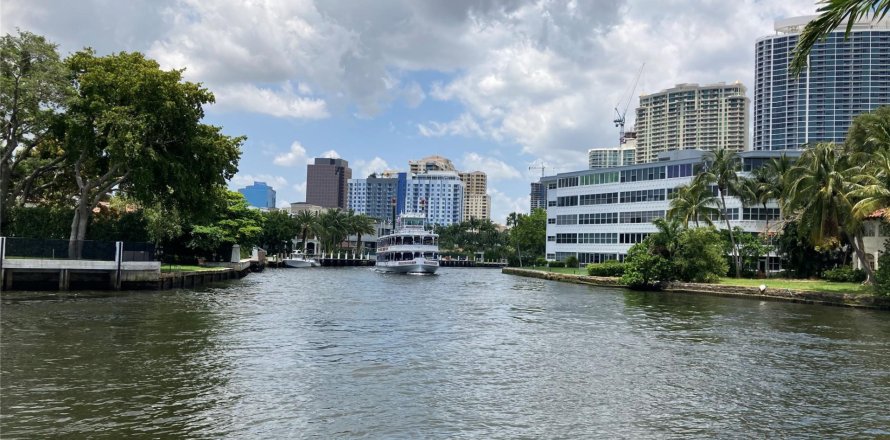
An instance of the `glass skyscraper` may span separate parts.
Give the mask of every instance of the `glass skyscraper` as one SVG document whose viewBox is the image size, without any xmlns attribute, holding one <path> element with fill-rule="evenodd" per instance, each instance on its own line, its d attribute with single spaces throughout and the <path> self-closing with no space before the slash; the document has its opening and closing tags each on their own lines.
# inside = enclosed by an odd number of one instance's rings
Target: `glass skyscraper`
<svg viewBox="0 0 890 440">
<path fill-rule="evenodd" d="M 776 34 L 758 39 L 756 43 L 756 75 L 754 99 L 753 150 L 779 150 L 799 148 L 803 144 L 824 141 L 843 142 L 853 118 L 857 115 L 890 103 L 890 19 L 872 23 L 856 23 L 846 41 L 844 35 L 845 23 L 813 47 L 809 57 L 808 68 L 796 78 L 789 77 L 789 67 L 800 32 L 813 17 L 797 17 L 778 21 L 775 25 Z"/>
<path fill-rule="evenodd" d="M 249 205 L 258 208 L 263 208 L 267 209 L 276 207 L 276 191 L 264 182 L 253 181 L 255 182 L 251 185 L 237 190 L 243 195 Z"/>
</svg>

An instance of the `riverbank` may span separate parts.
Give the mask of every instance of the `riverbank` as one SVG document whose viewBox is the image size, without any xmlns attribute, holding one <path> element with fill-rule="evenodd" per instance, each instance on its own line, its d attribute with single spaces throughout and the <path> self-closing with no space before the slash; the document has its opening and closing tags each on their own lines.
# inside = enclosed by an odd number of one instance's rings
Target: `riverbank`
<svg viewBox="0 0 890 440">
<path fill-rule="evenodd" d="M 890 310 L 890 298 L 874 296 L 870 294 L 860 293 L 830 292 L 813 291 L 771 287 L 769 279 L 761 282 L 768 287 L 763 293 L 756 286 L 740 286 L 721 284 L 712 284 L 673 282 L 662 290 L 667 292 L 748 298 L 752 299 L 786 301 L 802 303 Z M 601 277 L 516 268 L 504 268 L 502 272 L 507 274 L 580 284 L 615 287 L 628 287 L 620 283 L 619 278 L 611 277 Z"/>
</svg>

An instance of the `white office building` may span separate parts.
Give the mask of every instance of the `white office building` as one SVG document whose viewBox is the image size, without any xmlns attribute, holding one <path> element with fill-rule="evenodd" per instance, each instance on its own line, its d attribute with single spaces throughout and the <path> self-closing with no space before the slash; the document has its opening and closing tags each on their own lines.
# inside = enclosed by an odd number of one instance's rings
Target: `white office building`
<svg viewBox="0 0 890 440">
<path fill-rule="evenodd" d="M 610 259 L 622 261 L 632 245 L 641 241 L 657 230 L 651 221 L 665 216 L 669 206 L 669 196 L 679 186 L 691 182 L 697 169 L 702 164 L 705 152 L 698 150 L 682 150 L 662 154 L 658 162 L 603 169 L 563 173 L 541 178 L 547 189 L 546 259 L 561 261 L 574 254 L 581 263 L 599 263 Z M 727 197 L 727 209 L 731 224 L 752 233 L 764 232 L 767 218 L 773 225 L 780 215 L 776 205 L 746 207 L 735 197 Z M 760 166 L 771 157 L 778 157 L 782 152 L 758 152 L 741 153 L 744 173 Z M 772 257 L 761 262 L 761 270 L 779 270 L 779 257 Z M 714 221 L 716 227 L 721 227 L 720 221 Z"/>
</svg>

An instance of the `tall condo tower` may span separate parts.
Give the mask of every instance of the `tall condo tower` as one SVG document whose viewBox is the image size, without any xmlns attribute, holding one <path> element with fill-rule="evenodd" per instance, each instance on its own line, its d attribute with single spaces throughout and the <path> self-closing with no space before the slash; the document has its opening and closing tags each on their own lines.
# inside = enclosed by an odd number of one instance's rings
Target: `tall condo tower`
<svg viewBox="0 0 890 440">
<path fill-rule="evenodd" d="M 753 150 L 780 150 L 800 148 L 804 144 L 823 141 L 843 142 L 853 118 L 857 115 L 890 103 L 890 19 L 874 22 L 853 24 L 849 38 L 845 39 L 846 22 L 842 24 L 824 40 L 815 44 L 808 58 L 808 67 L 796 78 L 789 75 L 789 68 L 800 33 L 814 15 L 775 21 L 775 35 L 759 38 L 756 43 L 756 68 L 754 100 Z"/>
<path fill-rule="evenodd" d="M 347 209 L 348 181 L 352 176 L 352 172 L 348 165 L 348 161 L 342 159 L 328 158 L 314 158 L 314 164 L 307 165 L 307 178 L 306 199 L 307 203 L 327 208 L 338 208 Z"/>
<path fill-rule="evenodd" d="M 487 174 L 481 171 L 475 171 L 471 172 L 459 172 L 460 180 L 465 184 L 464 196 L 463 219 L 465 221 L 472 219 L 481 219 L 485 220 L 490 219 L 490 197 L 487 193 Z"/>
<path fill-rule="evenodd" d="M 652 94 L 640 96 L 640 103 L 637 109 L 635 127 L 637 143 L 636 150 L 636 163 L 642 163 L 656 161 L 660 153 L 675 150 L 692 149 L 711 150 L 721 147 L 742 152 L 746 147 L 748 140 L 748 112 L 749 100 L 746 96 L 746 87 L 738 81 L 731 84 L 719 83 L 707 85 L 689 84 L 679 84 L 675 87 Z"/>
</svg>

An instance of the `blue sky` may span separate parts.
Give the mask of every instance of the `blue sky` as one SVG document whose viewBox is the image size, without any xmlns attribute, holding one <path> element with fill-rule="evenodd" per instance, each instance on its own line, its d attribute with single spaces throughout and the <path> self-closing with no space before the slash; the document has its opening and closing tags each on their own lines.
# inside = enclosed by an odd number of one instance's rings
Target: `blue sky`
<svg viewBox="0 0 890 440">
<path fill-rule="evenodd" d="M 460 170 L 488 172 L 493 221 L 502 223 L 509 212 L 528 210 L 529 183 L 541 174 L 528 166 L 545 162 L 548 172 L 584 169 L 588 147 L 615 145 L 619 133 L 612 123 L 615 104 L 621 101 L 641 64 L 646 63 L 636 94 L 654 92 L 681 83 L 743 82 L 752 97 L 754 41 L 773 32 L 774 19 L 814 13 L 813 0 L 737 1 L 700 0 L 554 1 L 486 0 L 421 1 L 417 0 L 348 1 L 344 0 L 140 0 L 121 2 L 106 0 L 7 0 L 2 3 L 0 29 L 5 35 L 18 28 L 41 34 L 58 44 L 63 56 L 88 45 L 103 54 L 120 51 L 142 51 L 166 68 L 186 68 L 186 79 L 203 83 L 217 96 L 217 103 L 207 107 L 206 122 L 223 126 L 227 134 L 248 136 L 233 189 L 261 179 L 276 187 L 279 204 L 305 200 L 306 163 L 316 156 L 337 156 L 349 161 L 355 177 L 386 169 L 406 170 L 408 161 L 436 153 L 451 158 Z M 633 125 L 634 96 L 628 116 L 628 129 Z"/>
</svg>

